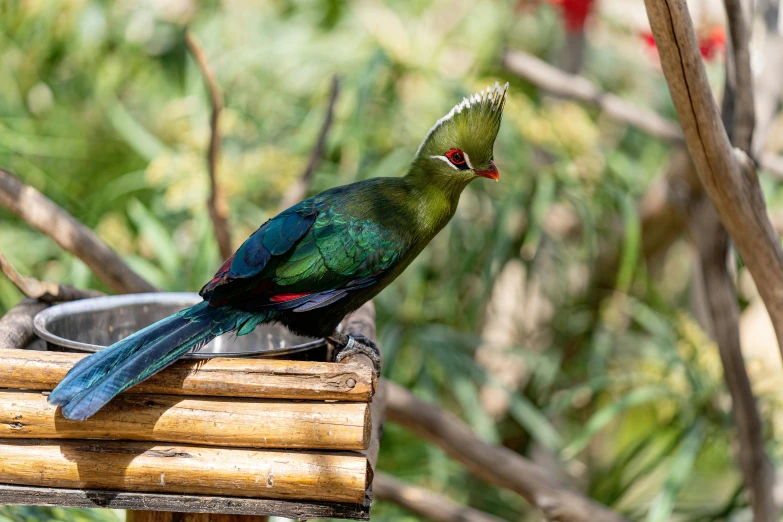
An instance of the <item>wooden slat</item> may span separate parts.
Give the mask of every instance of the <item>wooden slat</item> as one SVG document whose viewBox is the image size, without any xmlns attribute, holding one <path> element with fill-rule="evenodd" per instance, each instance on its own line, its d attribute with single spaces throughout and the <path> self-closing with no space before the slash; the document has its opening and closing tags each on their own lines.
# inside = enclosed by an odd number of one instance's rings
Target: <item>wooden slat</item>
<svg viewBox="0 0 783 522">
<path fill-rule="evenodd" d="M 216 358 L 203 361 L 179 361 L 146 381 L 130 389 L 127 393 L 222 396 L 279 399 L 330 400 L 369 402 L 373 392 L 374 376 L 371 370 L 357 365 L 282 360 Z M 0 349 L 0 387 L 39 390 L 52 390 L 75 363 L 83 358 L 86 354 Z"/>
<path fill-rule="evenodd" d="M 339 518 L 363 520 L 369 520 L 369 509 L 365 504 L 245 498 L 165 493 L 143 493 L 112 490 L 49 488 L 42 487 L 0 484 L 0 505 L 28 505 L 70 507 L 169 511 L 258 515 L 272 515 L 299 520 L 306 520 L 316 518 Z"/>
<path fill-rule="evenodd" d="M 368 447 L 370 440 L 370 407 L 367 403 L 274 401 L 241 399 L 189 398 L 180 396 L 128 394 L 117 397 L 90 419 L 83 421 L 72 421 L 63 417 L 59 408 L 50 404 L 40 392 L 0 391 L 0 438 L 119 439 L 242 447 L 344 450 L 361 450 Z"/>
<path fill-rule="evenodd" d="M 183 513 L 159 511 L 147 510 L 132 510 L 127 512 L 125 522 L 268 522 L 268 517 L 264 516 L 225 514 L 193 513 Z"/>
<path fill-rule="evenodd" d="M 366 457 L 356 454 L 262 451 L 132 442 L 29 440 L 6 440 L 0 441 L 0 483 L 48 487 L 121 490 L 211 495 L 230 495 L 246 497 L 295 499 L 363 503 L 369 477 L 369 467 Z"/>
</svg>

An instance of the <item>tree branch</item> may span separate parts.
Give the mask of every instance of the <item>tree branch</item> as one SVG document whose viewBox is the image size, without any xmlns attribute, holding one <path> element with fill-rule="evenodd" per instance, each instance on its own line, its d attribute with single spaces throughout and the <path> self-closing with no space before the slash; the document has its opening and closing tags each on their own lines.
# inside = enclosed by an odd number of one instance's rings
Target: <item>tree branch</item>
<svg viewBox="0 0 783 522">
<path fill-rule="evenodd" d="M 731 142 L 738 148 L 750 156 L 755 123 L 754 93 L 750 59 L 749 42 L 749 23 L 746 23 L 743 7 L 739 0 L 724 0 L 727 16 L 730 41 L 729 47 L 730 51 L 727 55 L 727 85 L 731 86 L 724 94 L 724 103 L 730 99 L 734 109 L 732 114 L 728 114 L 724 110 L 723 119 L 724 125 L 731 136 Z"/>
<path fill-rule="evenodd" d="M 707 79 L 685 0 L 645 0 L 649 19 L 659 50 L 663 69 L 684 133 L 686 143 L 700 180 L 755 281 L 775 327 L 779 347 L 783 348 L 783 250 L 767 215 L 765 203 L 753 164 L 745 153 L 732 148 L 725 131 Z"/>
<path fill-rule="evenodd" d="M 608 117 L 637 129 L 656 138 L 678 144 L 684 144 L 684 138 L 680 127 L 674 122 L 647 108 L 638 106 L 624 100 L 613 94 L 604 92 L 591 81 L 581 76 L 567 73 L 529 54 L 517 51 L 508 51 L 503 58 L 503 64 L 509 71 L 542 89 L 554 95 L 590 104 L 602 110 Z M 778 178 L 783 178 L 783 160 L 776 154 L 760 155 L 760 168 Z M 775 75 L 771 69 L 769 83 L 783 81 L 783 75 Z M 783 56 L 777 61 L 783 64 Z"/>
<path fill-rule="evenodd" d="M 34 336 L 33 323 L 33 319 L 36 314 L 46 308 L 48 305 L 40 301 L 27 298 L 23 300 L 8 312 L 4 316 L 0 317 L 0 349 L 25 349 Z"/>
<path fill-rule="evenodd" d="M 0 169 L 0 205 L 6 208 L 30 225 L 51 238 L 60 246 L 86 263 L 98 278 L 114 290 L 121 293 L 144 292 L 156 291 L 156 288 L 137 274 L 109 247 L 91 230 L 35 189 L 26 185 L 9 171 Z"/>
<path fill-rule="evenodd" d="M 373 483 L 373 491 L 375 498 L 387 500 L 397 504 L 417 515 L 438 522 L 504 522 L 502 519 L 466 506 L 462 506 L 444 496 L 424 488 L 405 484 L 388 474 L 381 472 L 376 472 Z"/>
<path fill-rule="evenodd" d="M 692 234 L 698 251 L 702 282 L 700 286 L 706 297 L 705 301 L 714 337 L 717 344 L 726 382 L 732 401 L 732 411 L 738 434 L 738 455 L 745 486 L 750 493 L 755 522 L 774 522 L 777 518 L 773 495 L 774 483 L 773 468 L 766 454 L 761 420 L 744 363 L 739 336 L 739 311 L 734 287 L 727 265 L 727 258 L 729 251 L 729 240 L 711 202 L 705 197 L 693 206 L 690 222 Z"/>
<path fill-rule="evenodd" d="M 336 74 L 332 78 L 330 96 L 329 102 L 319 134 L 311 152 L 307 166 L 298 179 L 286 192 L 283 197 L 279 206 L 278 211 L 282 211 L 297 203 L 304 198 L 308 190 L 315 172 L 322 159 L 325 147 L 326 140 L 333 121 L 334 108 L 339 95 L 340 87 L 340 83 Z"/>
<path fill-rule="evenodd" d="M 683 144 L 683 134 L 677 124 L 649 109 L 631 104 L 612 94 L 604 92 L 591 81 L 581 76 L 565 72 L 529 54 L 517 51 L 507 51 L 503 58 L 503 65 L 514 74 L 555 95 L 594 105 L 607 114 L 610 118 L 627 124 L 657 138 Z"/>
<path fill-rule="evenodd" d="M 386 381 L 386 412 L 389 420 L 400 424 L 420 435 L 443 449 L 451 456 L 465 465 L 476 475 L 494 484 L 515 491 L 544 513 L 548 520 L 559 522 L 622 522 L 624 518 L 580 493 L 563 487 L 555 482 L 544 469 L 507 448 L 489 444 L 483 441 L 465 424 L 455 416 L 417 398 L 407 390 L 396 384 Z"/>
<path fill-rule="evenodd" d="M 704 195 L 699 202 L 691 207 L 689 220 L 693 238 L 697 248 L 700 266 L 697 277 L 701 277 L 701 284 L 696 286 L 705 296 L 700 300 L 706 304 L 708 328 L 717 344 L 724 372 L 724 376 L 732 401 L 732 412 L 738 433 L 738 456 L 745 486 L 750 494 L 755 522 L 773 522 L 777 519 L 773 493 L 775 480 L 772 465 L 766 454 L 761 420 L 744 362 L 740 343 L 739 316 L 736 293 L 728 267 L 730 241 L 711 201 Z M 749 54 L 749 37 L 743 7 L 738 0 L 725 0 L 731 43 L 726 58 L 727 71 L 722 114 L 723 124 L 732 137 L 731 142 L 747 153 L 751 152 L 755 123 L 755 113 L 753 97 L 753 83 Z"/>
<path fill-rule="evenodd" d="M 48 281 L 40 281 L 34 278 L 24 276 L 18 273 L 7 258 L 0 251 L 0 269 L 6 276 L 26 297 L 39 300 L 47 303 L 51 303 L 77 300 L 106 295 L 96 290 L 85 290 Z"/>
<path fill-rule="evenodd" d="M 211 192 L 207 204 L 222 259 L 227 259 L 233 253 L 230 230 L 228 221 L 229 209 L 227 201 L 218 181 L 217 169 L 220 160 L 221 144 L 219 125 L 220 115 L 224 106 L 224 100 L 207 57 L 194 35 L 188 30 L 185 35 L 185 41 L 190 52 L 197 64 L 206 84 L 212 108 L 210 123 L 211 134 L 207 154 L 207 158 Z"/>
</svg>

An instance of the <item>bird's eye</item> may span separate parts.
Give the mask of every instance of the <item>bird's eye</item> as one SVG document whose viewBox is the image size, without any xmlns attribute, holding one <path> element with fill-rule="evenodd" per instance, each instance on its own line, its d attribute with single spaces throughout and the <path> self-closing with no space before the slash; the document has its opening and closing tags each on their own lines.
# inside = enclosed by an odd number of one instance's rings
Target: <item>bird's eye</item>
<svg viewBox="0 0 783 522">
<path fill-rule="evenodd" d="M 458 149 L 450 149 L 445 155 L 453 165 L 458 166 L 465 165 L 466 163 L 465 157 L 462 151 Z"/>
</svg>

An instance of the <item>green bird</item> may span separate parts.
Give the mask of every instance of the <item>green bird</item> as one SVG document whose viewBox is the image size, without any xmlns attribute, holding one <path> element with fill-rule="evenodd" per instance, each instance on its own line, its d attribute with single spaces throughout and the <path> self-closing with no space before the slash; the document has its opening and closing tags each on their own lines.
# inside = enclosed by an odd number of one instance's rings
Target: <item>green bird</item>
<svg viewBox="0 0 783 522">
<path fill-rule="evenodd" d="M 261 323 L 279 322 L 297 334 L 314 337 L 329 337 L 343 318 L 379 293 L 404 270 L 454 215 L 461 193 L 470 181 L 480 177 L 498 181 L 499 174 L 493 160 L 493 147 L 500 126 L 508 85 L 496 85 L 463 100 L 429 130 L 403 177 L 370 179 L 328 190 L 294 205 L 263 224 L 224 264 L 200 292 L 202 302 L 166 318 L 78 362 L 48 397 L 50 403 L 61 406 L 64 417 L 76 420 L 89 418 L 119 393 L 159 372 L 190 350 L 197 349 L 218 336 L 231 332 L 244 336 Z M 362 337 L 359 344 L 375 349 L 374 342 Z M 356 347 L 353 337 L 347 344 Z"/>
</svg>

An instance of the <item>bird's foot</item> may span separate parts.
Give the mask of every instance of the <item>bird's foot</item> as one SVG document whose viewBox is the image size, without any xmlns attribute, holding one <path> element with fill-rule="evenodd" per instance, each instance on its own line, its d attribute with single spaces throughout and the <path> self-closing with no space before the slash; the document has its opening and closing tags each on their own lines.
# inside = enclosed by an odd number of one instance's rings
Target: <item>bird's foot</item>
<svg viewBox="0 0 783 522">
<path fill-rule="evenodd" d="M 379 348 L 376 342 L 362 334 L 348 335 L 348 340 L 343 347 L 337 347 L 335 358 L 336 362 L 340 362 L 347 356 L 361 354 L 367 356 L 373 363 L 376 373 L 380 376 L 381 368 L 381 357 Z"/>
</svg>

